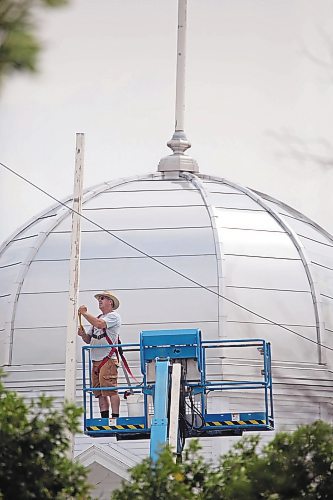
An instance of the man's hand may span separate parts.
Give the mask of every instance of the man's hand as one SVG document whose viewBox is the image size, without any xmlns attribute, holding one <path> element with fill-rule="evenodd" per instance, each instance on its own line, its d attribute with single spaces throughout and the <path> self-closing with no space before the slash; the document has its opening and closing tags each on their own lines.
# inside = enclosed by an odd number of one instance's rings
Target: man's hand
<svg viewBox="0 0 333 500">
<path fill-rule="evenodd" d="M 79 327 L 78 330 L 77 334 L 82 337 L 85 333 L 86 333 L 84 328 L 83 327 Z"/>
<path fill-rule="evenodd" d="M 103 320 L 96 317 L 89 313 L 88 312 L 87 308 L 85 305 L 81 305 L 78 310 L 79 316 L 80 314 L 94 327 L 100 329 L 106 328 L 106 322 Z"/>
<path fill-rule="evenodd" d="M 85 327 L 79 327 L 77 333 L 82 339 L 86 344 L 90 344 L 91 340 L 91 336 L 88 334 L 86 332 L 84 328 Z"/>
</svg>

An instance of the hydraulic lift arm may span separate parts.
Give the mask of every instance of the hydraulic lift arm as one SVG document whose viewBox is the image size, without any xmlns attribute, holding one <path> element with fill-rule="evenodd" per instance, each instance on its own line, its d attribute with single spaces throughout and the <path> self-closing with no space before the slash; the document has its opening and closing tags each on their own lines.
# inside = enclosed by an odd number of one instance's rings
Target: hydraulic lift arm
<svg viewBox="0 0 333 500">
<path fill-rule="evenodd" d="M 156 359 L 156 377 L 154 401 L 154 416 L 151 422 L 150 455 L 153 461 L 157 460 L 161 448 L 168 444 L 177 454 L 180 450 L 179 433 L 179 408 L 181 384 L 181 364 L 178 362 L 171 364 L 169 359 Z"/>
<path fill-rule="evenodd" d="M 156 377 L 154 401 L 154 416 L 151 421 L 150 455 L 153 461 L 156 461 L 160 452 L 162 447 L 168 442 L 168 413 L 169 391 L 170 380 L 169 369 L 170 363 L 169 359 L 160 359 L 156 358 Z"/>
</svg>

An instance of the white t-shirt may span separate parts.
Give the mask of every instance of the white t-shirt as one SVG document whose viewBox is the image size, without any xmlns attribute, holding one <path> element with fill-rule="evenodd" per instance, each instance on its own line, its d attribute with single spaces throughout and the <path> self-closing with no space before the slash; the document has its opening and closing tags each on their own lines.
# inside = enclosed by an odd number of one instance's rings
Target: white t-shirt
<svg viewBox="0 0 333 500">
<path fill-rule="evenodd" d="M 107 348 L 101 348 L 91 349 L 91 359 L 94 361 L 100 361 L 110 353 L 112 346 L 108 342 L 105 336 L 99 339 L 92 337 L 92 333 L 97 336 L 103 335 L 104 332 L 103 329 L 98 329 L 92 326 L 88 332 L 91 337 L 90 345 L 93 346 L 107 345 Z M 117 312 L 113 311 L 112 312 L 99 316 L 99 319 L 103 319 L 106 323 L 106 333 L 109 338 L 113 344 L 118 344 L 118 337 L 121 324 L 121 320 L 120 316 Z M 112 354 L 112 358 L 117 358 L 116 353 Z"/>
</svg>

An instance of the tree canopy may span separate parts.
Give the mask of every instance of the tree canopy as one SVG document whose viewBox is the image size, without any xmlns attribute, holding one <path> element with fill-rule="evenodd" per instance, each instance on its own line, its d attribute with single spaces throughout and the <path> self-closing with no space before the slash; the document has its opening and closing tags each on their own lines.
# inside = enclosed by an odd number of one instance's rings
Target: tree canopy
<svg viewBox="0 0 333 500">
<path fill-rule="evenodd" d="M 258 434 L 240 439 L 215 465 L 202 458 L 198 441 L 193 440 L 184 452 L 183 461 L 176 464 L 172 452 L 167 448 L 163 449 L 157 462 L 146 459 L 132 469 L 130 482 L 124 482 L 121 488 L 111 493 L 112 500 L 184 500 L 196 498 L 200 500 L 302 500 L 330 500 L 333 496 L 333 425 L 322 421 L 317 421 L 311 424 L 300 426 L 294 433 L 280 432 L 267 444 L 261 447 Z M 79 428 L 78 418 L 82 410 L 67 404 L 60 410 L 55 410 L 52 399 L 44 396 L 39 397 L 36 402 L 26 403 L 20 395 L 6 389 L 0 380 L 0 498 L 5 500 L 50 499 L 64 500 L 69 498 L 90 499 L 86 468 L 66 457 L 69 444 L 68 431 L 77 432 Z"/>
<path fill-rule="evenodd" d="M 38 55 L 41 49 L 41 45 L 36 34 L 36 25 L 34 19 L 34 9 L 40 6 L 55 7 L 67 4 L 69 0 L 0 0 L 0 85 L 4 77 L 15 71 L 28 71 L 32 72 L 36 71 Z"/>
<path fill-rule="evenodd" d="M 309 500 L 333 498 L 333 426 L 322 421 L 317 421 L 312 424 L 301 426 L 292 433 L 283 432 L 277 433 L 273 440 L 260 449 L 259 444 L 259 436 L 244 437 L 227 453 L 221 457 L 217 466 L 205 462 L 199 451 L 198 444 L 193 441 L 184 454 L 183 463 L 175 463 L 171 451 L 164 449 L 155 465 L 148 458 L 131 471 L 132 482 L 123 484 L 122 488 L 113 493 L 112 500 L 152 500 L 156 498 L 160 500 L 202 499 L 207 500 L 257 500 L 261 499 L 274 500 L 305 499 Z"/>
<path fill-rule="evenodd" d="M 87 470 L 82 465 L 72 461 L 66 456 L 69 445 L 68 431 L 75 432 L 79 429 L 78 418 L 82 411 L 73 405 L 65 405 L 61 411 L 55 411 L 51 398 L 42 396 L 34 403 L 25 403 L 22 397 L 11 391 L 8 391 L 0 380 L 0 499 L 10 500 L 47 499 L 89 498 L 89 487 L 86 481 Z"/>
</svg>

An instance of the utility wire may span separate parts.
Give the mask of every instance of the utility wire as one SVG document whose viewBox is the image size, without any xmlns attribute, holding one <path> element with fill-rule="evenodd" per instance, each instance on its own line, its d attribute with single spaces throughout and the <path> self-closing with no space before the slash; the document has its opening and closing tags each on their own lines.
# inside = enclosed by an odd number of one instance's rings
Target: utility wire
<svg viewBox="0 0 333 500">
<path fill-rule="evenodd" d="M 271 324 L 279 327 L 295 335 L 316 345 L 331 351 L 333 351 L 333 348 L 320 343 L 305 336 L 256 312 L 221 294 L 183 274 L 156 258 L 139 249 L 125 240 L 121 238 L 105 228 L 67 205 L 46 191 L 35 184 L 31 181 L 1 162 L 0 165 L 13 174 L 21 179 L 59 204 L 65 207 L 70 211 L 77 214 L 82 218 L 131 248 L 175 273 L 194 284 L 221 298 Z"/>
</svg>

